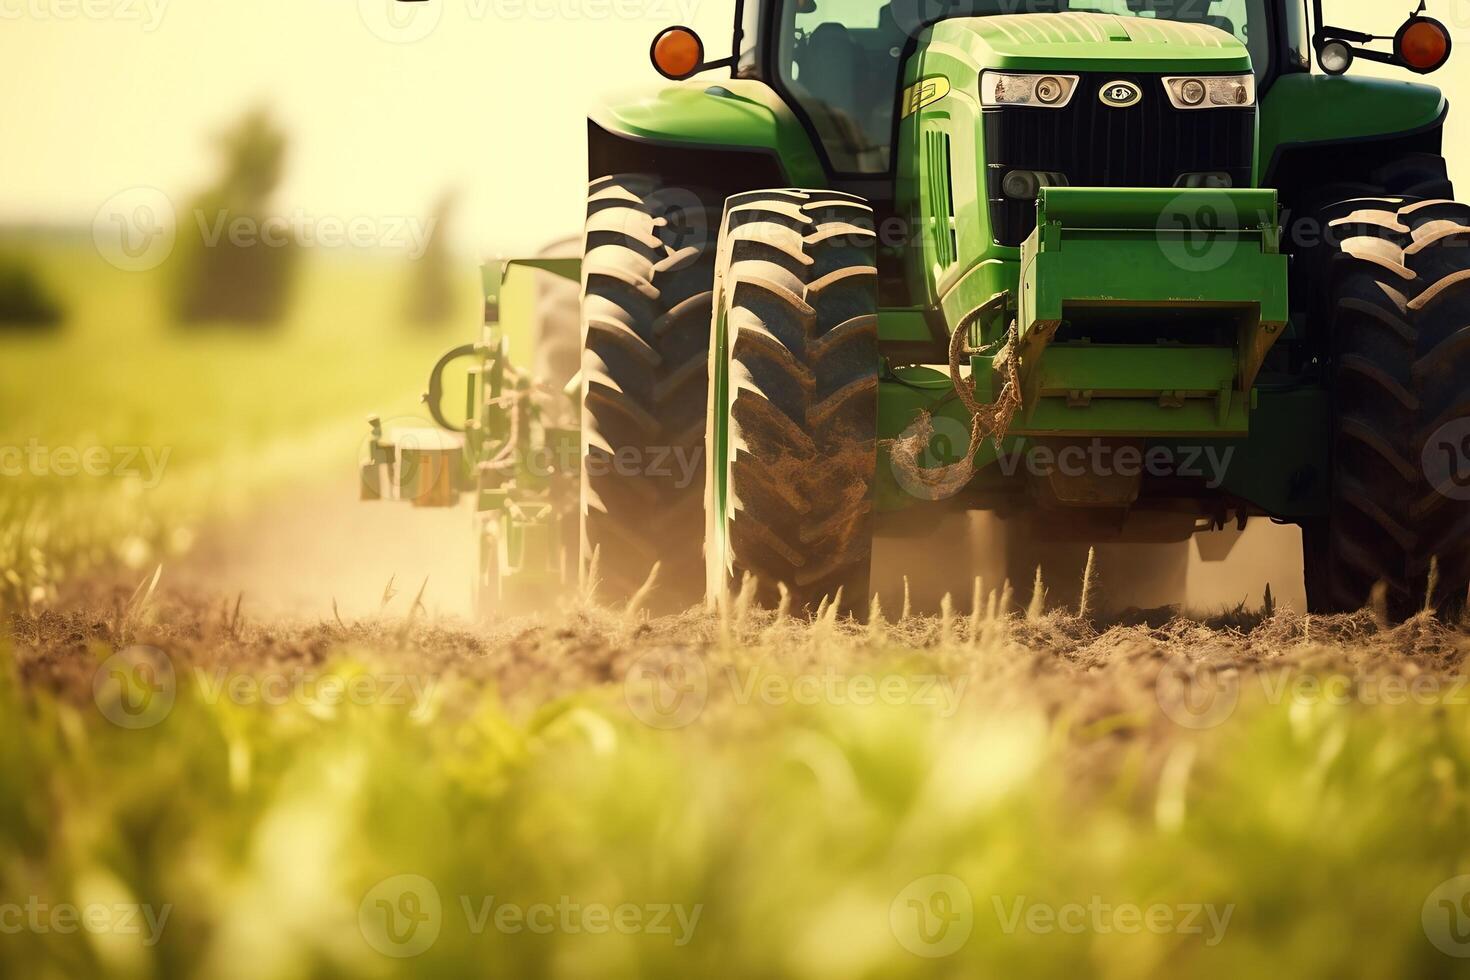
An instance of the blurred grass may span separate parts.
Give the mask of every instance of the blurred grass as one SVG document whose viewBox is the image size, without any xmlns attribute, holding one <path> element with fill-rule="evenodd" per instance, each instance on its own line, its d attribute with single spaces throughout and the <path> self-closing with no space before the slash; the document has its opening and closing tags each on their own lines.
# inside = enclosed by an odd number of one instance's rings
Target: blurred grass
<svg viewBox="0 0 1470 980">
<path fill-rule="evenodd" d="M 420 703 L 332 705 L 326 697 L 266 706 L 207 696 L 221 635 L 168 640 L 178 678 L 176 702 L 157 726 L 130 732 L 103 720 L 84 678 L 113 645 L 98 642 L 76 665 L 83 683 L 69 694 L 15 679 L 41 670 L 33 653 L 0 670 L 0 896 L 80 905 L 97 896 L 171 910 L 156 947 L 135 936 L 30 930 L 0 937 L 0 973 L 9 976 L 497 976 L 1026 977 L 1457 976 L 1459 964 L 1430 945 L 1420 913 L 1435 886 L 1470 869 L 1470 710 L 1462 697 L 1431 705 L 1267 699 L 1268 685 L 1249 685 L 1229 722 L 1200 732 L 1170 725 L 1151 698 L 1149 666 L 1198 648 L 1199 635 L 1131 631 L 1099 638 L 1072 621 L 990 623 L 979 646 L 930 619 L 874 630 L 756 624 L 722 643 L 723 626 L 700 616 L 641 626 L 596 613 L 514 630 L 444 664 L 432 659 L 444 636 L 418 630 L 398 649 L 389 624 L 342 627 L 269 642 L 271 657 L 228 665 L 229 672 L 321 671 L 340 678 L 417 676 L 433 695 Z M 730 664 L 787 679 L 822 665 L 879 676 L 970 678 L 959 712 L 916 703 L 733 702 L 727 690 L 686 727 L 664 731 L 644 724 L 626 685 L 638 653 L 683 643 L 715 672 Z M 494 905 L 700 906 L 687 944 L 673 934 L 471 926 L 490 898 Z M 955 875 L 971 898 L 968 939 L 943 958 L 919 956 L 890 918 L 911 883 L 934 874 Z M 1196 932 L 1105 929 L 1007 928 L 1016 906 L 1214 906 L 1224 932 L 1199 915 Z M 385 957 L 371 943 L 379 882 L 420 875 L 438 897 L 437 938 L 413 958 Z M 476 667 L 517 649 L 553 672 L 592 650 L 609 678 L 548 699 L 501 699 Z M 1280 618 L 1230 642 L 1242 650 L 1297 649 L 1280 667 L 1352 661 L 1357 651 L 1296 620 Z M 1364 640 L 1411 674 L 1424 649 L 1465 651 L 1465 636 L 1419 626 Z M 1066 660 L 1114 649 L 1114 660 L 1080 671 Z M 1099 691 L 1120 703 L 1091 717 L 1084 702 Z M 290 641 L 319 653 L 303 660 L 287 656 Z"/>
<path fill-rule="evenodd" d="M 151 489 L 137 479 L 47 474 L 0 478 L 0 599 L 23 604 L 52 597 L 59 582 L 81 571 L 116 564 L 141 569 L 188 546 L 204 521 L 236 513 L 272 490 L 303 480 L 347 479 L 353 472 L 370 410 L 392 417 L 419 413 L 416 397 L 436 356 L 446 347 L 472 337 L 478 313 L 473 265 L 465 264 L 461 308 L 443 330 L 429 331 L 402 322 L 411 267 L 382 258 L 336 254 L 309 257 L 287 319 L 277 329 L 182 329 L 168 324 L 160 273 L 125 273 L 105 263 L 88 244 L 62 240 L 29 247 L 33 260 L 69 315 L 59 332 L 0 334 L 0 447 L 143 448 L 167 460 L 162 481 Z"/>
<path fill-rule="evenodd" d="M 110 269 L 83 247 L 53 243 L 39 253 L 44 277 L 72 314 L 60 334 L 0 337 L 0 445 L 148 446 L 172 452 L 164 480 L 151 491 L 123 478 L 0 478 L 0 595 L 22 600 L 0 649 L 0 976 L 546 976 L 1021 977 L 1456 976 L 1459 963 L 1434 948 L 1421 917 L 1433 888 L 1470 870 L 1470 702 L 1456 685 L 1431 703 L 1270 699 L 1254 684 L 1226 724 L 1196 732 L 1163 718 L 1155 687 L 1160 664 L 1212 658 L 1223 666 L 1377 671 L 1457 678 L 1469 643 L 1465 632 L 1418 623 L 1385 634 L 1366 615 L 1337 627 L 1284 614 L 1213 631 L 1191 624 L 1101 634 L 1069 618 L 800 625 L 748 610 L 732 624 L 699 615 L 649 622 L 587 609 L 482 635 L 393 620 L 318 626 L 240 625 L 201 606 L 59 613 L 46 608 L 65 577 L 108 565 L 147 568 L 204 529 L 299 481 L 351 480 L 366 411 L 410 412 L 435 355 L 470 336 L 478 311 L 468 273 L 465 314 L 443 334 L 425 334 L 401 324 L 404 270 L 337 257 L 312 261 L 290 318 L 276 334 L 178 331 L 165 322 L 156 281 Z M 687 669 L 755 671 L 779 684 L 799 676 L 942 677 L 968 684 L 957 712 L 919 703 L 853 704 L 839 698 L 735 704 L 723 689 L 687 728 L 651 728 L 636 680 L 648 654 Z M 1014 908 L 1121 905 L 1229 909 L 1222 937 L 1201 917 L 1197 932 L 1006 927 Z M 676 917 L 664 932 L 496 929 L 495 907 L 698 907 L 687 944 Z M 158 724 L 134 731 L 117 726 L 108 657 L 139 642 L 167 651 L 173 704 Z M 432 692 L 423 702 L 342 704 L 319 688 L 275 706 L 218 696 L 219 670 L 240 678 L 408 680 Z M 906 889 L 932 875 L 954 875 L 971 901 L 966 941 L 941 958 L 896 924 L 912 913 Z M 414 958 L 383 956 L 379 896 L 405 915 L 398 875 L 420 876 L 440 899 L 437 939 Z M 119 929 L 14 927 L 31 906 L 167 909 L 157 945 Z M 921 894 L 920 912 L 954 912 Z"/>
</svg>

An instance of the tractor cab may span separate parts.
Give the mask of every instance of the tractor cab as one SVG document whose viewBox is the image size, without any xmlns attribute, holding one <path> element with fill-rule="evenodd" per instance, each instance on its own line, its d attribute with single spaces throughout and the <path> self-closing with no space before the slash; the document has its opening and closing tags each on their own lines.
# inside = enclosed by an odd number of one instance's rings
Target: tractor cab
<svg viewBox="0 0 1470 980">
<path fill-rule="evenodd" d="M 1304 9 L 1260 0 L 1218 0 L 1212 3 L 1142 2 L 1135 0 L 960 0 L 954 3 L 917 0 L 776 0 L 763 11 L 768 20 L 766 42 L 747 51 L 737 71 L 743 76 L 763 78 L 786 97 L 796 113 L 810 126 L 834 174 L 857 175 L 889 172 L 893 162 L 905 62 L 916 54 L 924 29 L 942 20 L 992 16 L 1012 18 L 1025 15 L 1091 14 L 1211 27 L 1246 45 L 1259 82 L 1266 82 L 1276 70 L 1304 70 L 1307 59 Z M 1125 26 L 1076 17 L 1009 21 L 1018 42 L 1035 43 L 1055 42 L 1077 47 L 1133 38 Z"/>
</svg>

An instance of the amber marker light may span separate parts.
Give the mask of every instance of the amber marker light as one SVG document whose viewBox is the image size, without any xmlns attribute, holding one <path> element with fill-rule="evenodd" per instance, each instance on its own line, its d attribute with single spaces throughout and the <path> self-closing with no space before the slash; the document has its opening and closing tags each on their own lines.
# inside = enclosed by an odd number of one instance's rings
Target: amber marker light
<svg viewBox="0 0 1470 980">
<path fill-rule="evenodd" d="M 1447 30 L 1438 20 L 1426 17 L 1413 17 L 1395 35 L 1394 49 L 1403 64 L 1418 73 L 1430 73 L 1443 66 L 1448 60 L 1451 48 L 1451 40 Z"/>
<path fill-rule="evenodd" d="M 696 73 L 703 64 L 704 54 L 702 42 L 694 31 L 684 26 L 675 26 L 664 29 L 656 36 L 651 47 L 650 57 L 656 70 L 665 77 L 675 80 L 682 80 Z"/>
</svg>

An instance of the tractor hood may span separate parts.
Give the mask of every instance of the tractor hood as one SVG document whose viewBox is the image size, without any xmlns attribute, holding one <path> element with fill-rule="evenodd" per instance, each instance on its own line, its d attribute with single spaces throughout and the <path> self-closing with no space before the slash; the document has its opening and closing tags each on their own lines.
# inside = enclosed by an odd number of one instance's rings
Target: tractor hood
<svg viewBox="0 0 1470 980">
<path fill-rule="evenodd" d="M 1249 71 L 1251 66 L 1248 50 L 1234 35 L 1213 26 L 1147 18 L 1076 12 L 1072 13 L 1000 15 L 947 19 L 933 26 L 930 44 L 961 49 L 977 67 L 1087 70 L 1091 68 L 1125 71 Z"/>
</svg>

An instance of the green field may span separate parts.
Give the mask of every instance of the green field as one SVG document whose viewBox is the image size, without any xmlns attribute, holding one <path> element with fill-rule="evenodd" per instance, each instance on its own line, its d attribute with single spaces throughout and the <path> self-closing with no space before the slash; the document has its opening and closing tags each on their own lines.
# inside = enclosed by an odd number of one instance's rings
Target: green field
<svg viewBox="0 0 1470 980">
<path fill-rule="evenodd" d="M 595 611 L 475 635 L 390 621 L 286 630 L 251 625 L 237 635 L 167 601 L 118 637 L 78 616 L 22 618 L 16 659 L 0 675 L 0 893 L 55 907 L 144 908 L 161 927 L 120 935 L 103 925 L 96 935 L 43 927 L 0 937 L 0 967 L 6 975 L 335 976 L 1210 976 L 1454 976 L 1470 946 L 1457 931 L 1470 866 L 1470 707 L 1449 666 L 1464 657 L 1466 637 L 1421 622 L 1383 635 L 1367 619 L 1313 625 L 1283 614 L 1246 636 L 1184 626 L 1096 633 L 1059 613 L 1046 621 L 969 623 L 917 620 L 876 629 L 783 623 L 752 614 L 734 625 L 699 616 L 646 624 Z M 1260 659 L 1212 701 L 1183 708 L 1157 680 L 1198 656 L 1226 665 Z M 138 641 L 168 653 L 170 671 L 122 669 L 111 651 Z M 1303 678 L 1326 672 L 1358 684 L 1321 690 Z M 1217 726 L 1216 705 L 1236 705 Z"/>
<path fill-rule="evenodd" d="M 242 512 L 275 487 L 351 473 L 366 432 L 364 417 L 372 410 L 389 417 L 413 413 L 429 367 L 443 349 L 474 335 L 476 274 L 466 266 L 464 306 L 459 322 L 432 331 L 402 323 L 405 268 L 381 259 L 329 257 L 308 262 L 286 322 L 266 330 L 227 327 L 184 329 L 167 323 L 164 273 L 133 273 L 114 270 L 85 245 L 61 243 L 36 250 L 43 276 L 70 314 L 59 333 L 0 335 L 0 446 L 11 450 L 9 473 L 0 479 L 0 600 L 22 605 L 55 597 L 58 585 L 76 573 L 120 564 L 142 573 L 186 548 L 207 520 Z M 57 450 L 75 454 L 69 463 L 53 465 Z M 81 461 L 90 450 L 93 474 L 84 471 Z"/>
<path fill-rule="evenodd" d="M 231 613 L 229 599 L 161 588 L 94 598 L 69 586 L 120 575 L 130 583 L 288 485 L 350 474 L 367 410 L 408 411 L 432 357 L 465 332 L 422 334 L 396 321 L 403 278 L 391 268 L 345 261 L 312 266 L 290 322 L 265 337 L 164 327 L 156 283 L 53 249 L 45 271 L 74 314 L 59 334 L 0 339 L 0 446 L 155 447 L 172 453 L 155 488 L 127 478 L 36 475 L 0 479 L 0 567 L 9 619 L 0 640 L 0 977 L 737 976 L 833 977 L 1456 976 L 1470 945 L 1470 815 L 1470 695 L 1461 678 L 1470 632 L 1426 618 L 1389 630 L 1368 614 L 1329 620 L 1242 612 L 1221 622 L 1119 626 L 999 606 L 989 614 L 800 623 L 745 608 L 654 620 L 572 601 L 561 613 L 483 626 L 425 620 L 405 594 L 371 618 L 287 624 Z"/>
</svg>

